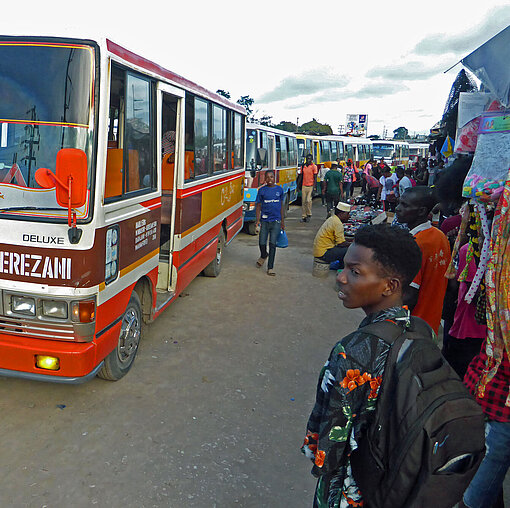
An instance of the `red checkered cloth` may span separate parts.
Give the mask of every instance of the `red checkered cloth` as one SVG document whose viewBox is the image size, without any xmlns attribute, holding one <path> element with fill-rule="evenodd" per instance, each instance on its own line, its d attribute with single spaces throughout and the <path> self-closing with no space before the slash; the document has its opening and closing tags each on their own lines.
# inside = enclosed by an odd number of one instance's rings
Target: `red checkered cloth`
<svg viewBox="0 0 510 508">
<path fill-rule="evenodd" d="M 482 374 L 487 359 L 487 355 L 485 351 L 485 343 L 484 343 L 479 354 L 471 362 L 464 378 L 464 383 L 480 405 L 488 418 L 500 422 L 510 422 L 510 407 L 505 405 L 505 403 L 509 395 L 510 379 L 510 363 L 505 352 L 501 363 L 493 379 L 487 384 L 483 398 L 476 397 L 476 390 L 477 384 Z"/>
</svg>

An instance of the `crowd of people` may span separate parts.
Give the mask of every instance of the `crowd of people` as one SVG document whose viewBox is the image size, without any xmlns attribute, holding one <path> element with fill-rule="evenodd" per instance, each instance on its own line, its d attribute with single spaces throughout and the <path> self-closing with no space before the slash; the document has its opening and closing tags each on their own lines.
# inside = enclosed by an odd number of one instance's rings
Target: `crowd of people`
<svg viewBox="0 0 510 508">
<path fill-rule="evenodd" d="M 441 333 L 443 355 L 481 407 L 486 417 L 486 454 L 458 506 L 473 508 L 503 507 L 502 484 L 510 463 L 510 365 L 504 349 L 500 365 L 484 382 L 484 391 L 479 390 L 487 361 L 486 346 L 487 332 L 483 288 L 479 289 L 475 298 L 466 298 L 475 275 L 482 239 L 474 208 L 462 196 L 462 186 L 472 161 L 470 157 L 460 157 L 446 167 L 442 160 L 419 160 L 410 168 L 397 167 L 394 172 L 383 162 L 370 161 L 361 171 L 354 170 L 350 160 L 343 170 L 338 163 L 322 175 L 323 198 L 329 217 L 319 230 L 314 240 L 314 257 L 325 262 L 340 260 L 342 269 L 337 277 L 339 297 L 347 308 L 361 307 L 368 315 L 359 327 L 382 320 L 397 321 L 408 324 L 411 316 L 422 318 L 436 334 Z M 372 380 L 381 379 L 387 346 L 383 347 L 381 338 L 357 331 L 335 346 L 319 380 L 316 403 L 309 420 L 303 452 L 314 461 L 313 474 L 318 477 L 314 506 L 363 506 L 362 495 L 352 474 L 349 457 L 364 429 L 368 401 L 377 395 L 372 382 L 366 384 L 351 380 L 353 371 Z M 351 240 L 345 238 L 343 224 L 348 220 L 351 203 L 352 183 L 361 179 L 361 191 L 365 201 L 395 213 L 392 225 L 368 226 L 360 229 Z M 332 427 L 348 429 L 341 441 L 331 442 Z M 315 175 L 316 168 L 310 167 L 310 174 Z M 310 214 L 307 204 L 305 222 Z"/>
</svg>

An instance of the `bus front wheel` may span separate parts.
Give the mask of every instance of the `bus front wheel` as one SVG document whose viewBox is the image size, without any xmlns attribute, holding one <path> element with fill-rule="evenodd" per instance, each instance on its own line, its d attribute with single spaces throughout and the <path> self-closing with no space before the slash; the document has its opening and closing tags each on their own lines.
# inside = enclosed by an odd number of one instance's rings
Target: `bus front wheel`
<svg viewBox="0 0 510 508">
<path fill-rule="evenodd" d="M 286 217 L 287 217 L 289 209 L 289 205 L 290 201 L 289 193 L 287 193 L 284 200 L 283 211 L 283 216 Z"/>
<path fill-rule="evenodd" d="M 130 369 L 134 361 L 138 348 L 141 337 L 142 329 L 142 318 L 140 298 L 134 290 L 123 315 L 120 333 L 116 348 L 105 358 L 103 366 L 97 375 L 106 380 L 116 381 L 122 378 Z"/>
<path fill-rule="evenodd" d="M 219 232 L 218 238 L 216 254 L 215 258 L 209 263 L 203 271 L 204 275 L 208 277 L 216 277 L 220 274 L 223 252 L 225 241 L 225 237 L 223 229 L 220 229 L 220 234 Z"/>
</svg>

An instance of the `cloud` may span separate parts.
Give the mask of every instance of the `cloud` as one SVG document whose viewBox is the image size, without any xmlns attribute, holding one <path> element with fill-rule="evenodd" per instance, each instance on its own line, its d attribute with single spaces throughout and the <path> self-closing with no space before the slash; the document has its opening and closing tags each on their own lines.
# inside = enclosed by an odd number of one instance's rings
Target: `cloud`
<svg viewBox="0 0 510 508">
<path fill-rule="evenodd" d="M 308 98 L 304 101 L 295 102 L 286 106 L 290 110 L 298 109 L 315 104 L 326 103 L 334 103 L 349 99 L 357 99 L 380 98 L 390 95 L 409 90 L 409 88 L 401 83 L 381 82 L 375 82 L 364 86 L 356 90 L 341 89 L 335 90 L 330 90 L 313 96 Z"/>
<path fill-rule="evenodd" d="M 407 86 L 400 83 L 394 83 L 390 82 L 384 83 L 372 83 L 364 86 L 357 90 L 348 92 L 341 97 L 344 98 L 355 98 L 359 99 L 374 98 L 381 98 L 390 95 L 409 90 Z"/>
<path fill-rule="evenodd" d="M 311 69 L 305 73 L 295 76 L 290 76 L 284 79 L 272 90 L 265 93 L 257 99 L 257 102 L 265 104 L 284 100 L 301 96 L 311 95 L 328 90 L 340 89 L 344 87 L 349 83 L 349 79 L 345 76 L 336 75 L 325 69 Z"/>
<path fill-rule="evenodd" d="M 494 8 L 488 11 L 484 19 L 479 25 L 460 34 L 433 34 L 421 40 L 415 47 L 413 51 L 418 55 L 438 55 L 448 53 L 452 53 L 460 55 L 466 55 L 508 26 L 510 22 L 510 5 L 505 5 Z"/>
<path fill-rule="evenodd" d="M 379 78 L 398 81 L 400 80 L 407 81 L 424 80 L 443 72 L 445 68 L 445 64 L 439 64 L 429 67 L 418 61 L 412 61 L 383 66 L 375 67 L 367 72 L 366 75 L 369 78 Z"/>
</svg>

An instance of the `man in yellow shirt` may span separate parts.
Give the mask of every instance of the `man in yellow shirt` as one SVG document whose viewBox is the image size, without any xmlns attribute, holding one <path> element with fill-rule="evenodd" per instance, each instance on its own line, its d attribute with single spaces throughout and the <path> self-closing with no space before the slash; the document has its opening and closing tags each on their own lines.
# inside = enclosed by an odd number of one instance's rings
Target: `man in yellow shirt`
<svg viewBox="0 0 510 508">
<path fill-rule="evenodd" d="M 335 213 L 325 221 L 318 231 L 314 240 L 313 249 L 314 258 L 317 258 L 327 263 L 339 260 L 343 268 L 343 259 L 351 242 L 345 240 L 343 223 L 348 221 L 350 213 L 351 207 L 348 203 L 339 202 L 335 209 Z"/>
</svg>

